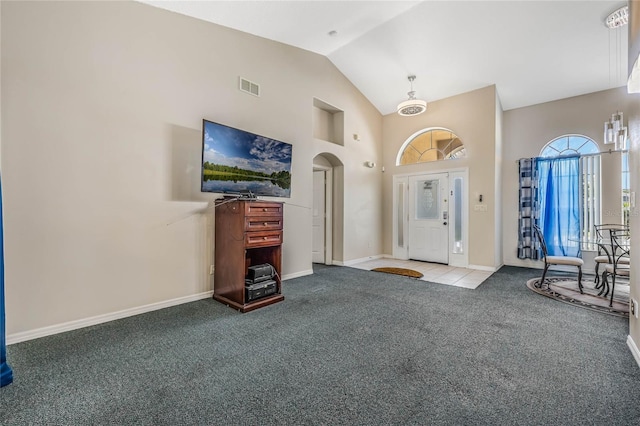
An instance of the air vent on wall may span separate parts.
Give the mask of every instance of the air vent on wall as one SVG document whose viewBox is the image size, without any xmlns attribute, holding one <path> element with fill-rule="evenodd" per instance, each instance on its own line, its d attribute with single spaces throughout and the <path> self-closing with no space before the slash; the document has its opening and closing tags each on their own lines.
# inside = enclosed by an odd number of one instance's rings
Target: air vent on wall
<svg viewBox="0 0 640 426">
<path fill-rule="evenodd" d="M 255 96 L 260 96 L 260 86 L 257 84 L 241 77 L 240 78 L 240 82 L 239 89 L 242 91 Z"/>
</svg>

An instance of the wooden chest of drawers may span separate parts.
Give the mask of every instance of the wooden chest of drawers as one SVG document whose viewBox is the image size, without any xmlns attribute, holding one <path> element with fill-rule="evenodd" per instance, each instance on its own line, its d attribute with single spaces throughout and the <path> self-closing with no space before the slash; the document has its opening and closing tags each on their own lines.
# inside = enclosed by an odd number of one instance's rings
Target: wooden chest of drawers
<svg viewBox="0 0 640 426">
<path fill-rule="evenodd" d="M 216 201 L 215 218 L 215 242 L 214 293 L 213 298 L 243 312 L 245 312 L 284 300 L 281 289 L 281 249 L 283 238 L 283 203 L 258 200 L 230 200 L 221 199 Z M 245 297 L 245 279 L 249 267 L 267 263 L 272 265 L 275 271 L 276 293 L 248 302 Z"/>
</svg>

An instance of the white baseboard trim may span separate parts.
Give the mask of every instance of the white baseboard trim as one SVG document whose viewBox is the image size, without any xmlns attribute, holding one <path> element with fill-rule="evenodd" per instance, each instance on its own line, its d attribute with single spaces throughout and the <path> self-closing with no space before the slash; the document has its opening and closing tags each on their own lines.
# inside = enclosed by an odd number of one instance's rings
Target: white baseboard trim
<svg viewBox="0 0 640 426">
<path fill-rule="evenodd" d="M 284 281 L 295 278 L 311 275 L 313 274 L 313 269 L 309 269 L 311 270 L 307 270 L 289 274 L 285 275 L 282 276 L 282 280 Z"/>
<path fill-rule="evenodd" d="M 466 267 L 469 269 L 479 270 L 483 271 L 492 272 L 496 272 L 499 268 L 492 267 L 480 265 L 474 265 L 470 264 Z"/>
<path fill-rule="evenodd" d="M 384 255 L 373 255 L 375 256 L 370 256 L 362 258 L 350 260 L 349 261 L 341 262 L 343 267 L 344 266 L 350 266 L 371 260 L 379 259 L 384 257 Z"/>
<path fill-rule="evenodd" d="M 45 327 L 28 331 L 11 334 L 6 336 L 6 344 L 8 345 L 73 330 L 99 324 L 165 308 L 212 297 L 213 291 L 206 292 L 192 295 L 155 303 L 127 309 L 120 311 L 96 316 Z"/>
<path fill-rule="evenodd" d="M 627 344 L 631 351 L 639 367 L 640 367 L 640 351 L 638 347 L 630 335 L 628 335 L 627 340 Z"/>
</svg>

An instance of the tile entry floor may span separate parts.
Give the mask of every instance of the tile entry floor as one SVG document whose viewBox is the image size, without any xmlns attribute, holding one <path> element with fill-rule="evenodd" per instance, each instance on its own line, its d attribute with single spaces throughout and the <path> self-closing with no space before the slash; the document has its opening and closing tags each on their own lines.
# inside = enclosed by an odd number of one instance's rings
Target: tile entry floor
<svg viewBox="0 0 640 426">
<path fill-rule="evenodd" d="M 394 267 L 410 269 L 421 272 L 424 276 L 420 279 L 426 281 L 471 289 L 475 289 L 485 280 L 492 275 L 492 272 L 456 267 L 440 264 L 411 260 L 403 260 L 388 258 L 380 258 L 365 261 L 350 265 L 350 267 L 367 270 L 370 270 L 377 267 Z"/>
</svg>

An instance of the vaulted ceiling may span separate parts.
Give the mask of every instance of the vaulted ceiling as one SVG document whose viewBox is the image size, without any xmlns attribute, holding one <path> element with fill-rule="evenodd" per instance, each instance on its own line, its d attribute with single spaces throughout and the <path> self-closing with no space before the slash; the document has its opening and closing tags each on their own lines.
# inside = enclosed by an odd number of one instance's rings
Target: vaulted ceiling
<svg viewBox="0 0 640 426">
<path fill-rule="evenodd" d="M 623 1 L 482 1 L 179 1 L 143 0 L 145 3 L 325 55 L 373 104 L 383 114 L 394 113 L 398 103 L 407 99 L 409 87 L 408 75 L 416 75 L 413 87 L 418 98 L 432 101 L 495 84 L 504 110 L 541 103 L 625 85 L 627 70 L 627 26 L 611 30 L 604 25 L 605 17 L 627 3 Z"/>
</svg>

